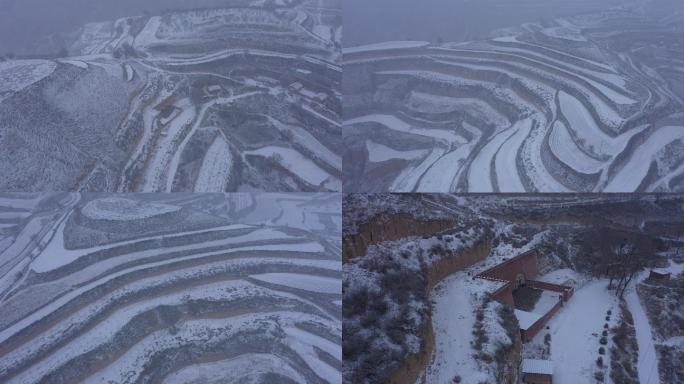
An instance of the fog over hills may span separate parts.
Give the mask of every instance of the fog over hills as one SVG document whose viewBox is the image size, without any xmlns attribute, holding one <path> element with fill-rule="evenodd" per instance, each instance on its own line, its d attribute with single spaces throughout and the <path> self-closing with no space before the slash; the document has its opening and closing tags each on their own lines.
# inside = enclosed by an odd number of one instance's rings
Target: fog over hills
<svg viewBox="0 0 684 384">
<path fill-rule="evenodd" d="M 339 118 L 340 111 L 340 67 L 341 25 L 339 0 L 266 0 L 218 2 L 174 2 L 186 8 L 153 13 L 160 3 L 145 3 L 146 13 L 126 2 L 117 8 L 77 7 L 80 21 L 98 19 L 103 15 L 136 14 L 83 24 L 66 33 L 54 33 L 41 41 L 52 48 L 35 48 L 25 55 L 17 54 L 0 61 L 0 148 L 0 191 L 82 190 L 87 191 L 196 191 L 339 191 L 341 167 Z"/>
<path fill-rule="evenodd" d="M 103 0 L 1 0 L 0 5 L 0 56 L 12 51 L 18 55 L 45 54 L 53 52 L 48 44 L 52 39 L 63 33 L 70 33 L 91 22 L 102 22 L 125 17 L 140 16 L 171 11 L 228 7 L 249 3 L 244 1 L 228 0 L 148 0 L 144 1 L 128 0 L 111 1 Z"/>
<path fill-rule="evenodd" d="M 366 192 L 390 191 L 395 192 L 587 192 L 680 191 L 684 189 L 684 66 L 684 4 L 658 1 L 595 9 L 594 1 L 588 11 L 585 2 L 560 2 L 563 8 L 541 7 L 554 15 L 529 17 L 528 22 L 486 32 L 487 28 L 506 25 L 517 18 L 514 10 L 509 18 L 474 31 L 472 40 L 470 32 L 437 38 L 428 31 L 441 25 L 437 17 L 435 25 L 420 30 L 428 41 L 406 40 L 403 35 L 394 35 L 395 40 L 345 48 L 343 64 L 344 123 L 343 132 L 346 151 L 344 155 L 345 191 Z M 476 21 L 485 16 L 468 13 L 470 2 L 461 8 Z M 425 25 L 430 25 L 431 16 L 426 16 Z M 554 12 L 571 15 L 557 17 Z"/>
</svg>

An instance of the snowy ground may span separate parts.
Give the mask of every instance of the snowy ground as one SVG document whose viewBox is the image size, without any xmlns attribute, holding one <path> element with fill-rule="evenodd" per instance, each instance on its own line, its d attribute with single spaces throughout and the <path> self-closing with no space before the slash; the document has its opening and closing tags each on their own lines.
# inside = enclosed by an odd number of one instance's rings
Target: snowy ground
<svg viewBox="0 0 684 384">
<path fill-rule="evenodd" d="M 618 301 L 613 291 L 607 291 L 608 279 L 596 279 L 587 282 L 576 290 L 575 294 L 569 300 L 551 319 L 548 323 L 549 330 L 543 330 L 531 341 L 531 345 L 542 345 L 544 338 L 547 333 L 551 335 L 551 354 L 550 358 L 553 362 L 554 372 L 553 379 L 556 384 L 592 383 L 598 356 L 599 340 L 605 321 L 606 312 L 611 309 L 612 315 L 610 325 L 612 326 L 618 317 Z M 605 363 L 609 352 L 602 356 Z"/>
<path fill-rule="evenodd" d="M 491 370 L 474 357 L 475 351 L 471 343 L 474 339 L 473 332 L 476 319 L 475 314 L 475 309 L 482 306 L 484 297 L 500 287 L 502 283 L 481 279 L 472 279 L 465 270 L 451 275 L 438 284 L 431 293 L 431 298 L 434 303 L 432 318 L 435 341 L 435 350 L 431 361 L 424 374 L 425 382 L 434 384 L 451 382 L 456 376 L 461 376 L 462 383 L 473 383 L 486 382 L 493 379 Z M 502 328 L 498 324 L 496 319 L 486 318 L 488 329 L 492 334 L 488 335 L 492 341 L 500 337 L 507 338 Z M 417 383 L 422 383 L 422 377 Z"/>
<path fill-rule="evenodd" d="M 625 293 L 625 299 L 629 309 L 633 317 L 639 351 L 637 368 L 639 375 L 639 379 L 641 383 L 654 384 L 660 383 L 659 377 L 658 362 L 655 346 L 654 336 L 644 307 L 641 300 L 644 300 L 637 294 L 636 285 L 648 277 L 649 271 L 647 270 L 640 273 L 634 280 L 627 289 Z M 663 269 L 675 275 L 681 273 L 684 268 L 684 264 L 677 264 L 670 262 L 669 267 Z"/>
<path fill-rule="evenodd" d="M 639 350 L 637 367 L 639 376 L 640 383 L 659 383 L 657 361 L 657 357 L 654 345 L 653 336 L 650 324 L 644 308 L 641 303 L 635 288 L 636 284 L 648 276 L 648 272 L 644 271 L 635 279 L 635 283 L 628 288 L 625 294 L 625 299 L 634 321 L 634 325 L 636 333 L 638 349 Z"/>
<path fill-rule="evenodd" d="M 18 92 L 50 75 L 56 68 L 56 63 L 46 60 L 22 60 L 18 61 L 0 62 L 0 102 L 6 97 L 10 96 L 14 92 Z"/>
<path fill-rule="evenodd" d="M 342 151 L 340 129 L 340 19 L 341 1 L 304 1 L 250 1 L 244 4 L 210 5 L 205 9 L 104 20 L 74 27 L 73 33 L 52 36 L 66 45 L 69 56 L 51 60 L 12 60 L 0 62 L 0 147 L 19 148 L 10 154 L 0 151 L 0 190 L 72 190 L 117 192 L 332 191 L 341 191 Z M 262 160 L 271 155 L 278 155 L 282 164 Z M 293 89 L 292 83 L 304 84 L 304 89 Z M 258 154 L 245 162 L 246 153 Z M 231 36 L 230 44 L 225 45 L 225 36 Z"/>
</svg>

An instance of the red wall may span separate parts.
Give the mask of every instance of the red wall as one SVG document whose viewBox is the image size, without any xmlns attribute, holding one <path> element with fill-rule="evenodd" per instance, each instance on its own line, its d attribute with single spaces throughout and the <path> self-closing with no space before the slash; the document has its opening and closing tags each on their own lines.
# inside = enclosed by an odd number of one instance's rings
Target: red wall
<svg viewBox="0 0 684 384">
<path fill-rule="evenodd" d="M 649 275 L 649 279 L 658 280 L 665 280 L 670 279 L 671 275 L 670 273 L 661 273 L 651 270 Z"/>
<path fill-rule="evenodd" d="M 537 288 L 561 293 L 563 300 L 559 300 L 554 306 L 527 330 L 520 330 L 523 343 L 529 341 L 543 329 L 548 321 L 572 295 L 575 290 L 571 287 L 533 280 L 538 276 L 537 261 L 537 255 L 536 251 L 532 250 L 507 260 L 477 275 L 480 278 L 508 281 L 508 284 L 493 293 L 493 297 L 499 301 L 513 306 L 514 302 L 512 294 L 513 290 L 516 286 L 516 279 L 519 273 L 523 274 L 527 283 L 531 286 Z"/>
<path fill-rule="evenodd" d="M 568 301 L 571 296 L 572 296 L 574 292 L 574 288 L 567 286 L 538 281 L 534 280 L 531 280 L 527 283 L 532 287 L 545 290 L 557 292 L 563 294 L 563 301 Z"/>
<path fill-rule="evenodd" d="M 514 284 L 518 273 L 523 273 L 526 280 L 532 280 L 537 277 L 538 273 L 537 264 L 537 255 L 536 251 L 532 250 L 505 261 L 481 273 L 480 275 L 502 280 L 506 280 Z"/>
<path fill-rule="evenodd" d="M 530 340 L 536 336 L 544 327 L 548 321 L 561 307 L 563 302 L 560 299 L 552 308 L 531 326 L 526 330 L 521 329 L 521 333 L 522 341 L 526 342 Z"/>
<path fill-rule="evenodd" d="M 525 373 L 523 377 L 523 382 L 527 384 L 552 384 L 552 376 L 548 375 L 541 374 L 537 374 Z"/>
<path fill-rule="evenodd" d="M 493 298 L 508 305 L 512 307 L 514 306 L 514 301 L 512 293 L 513 293 L 513 285 L 509 281 L 506 285 L 495 291 L 492 295 Z M 487 279 L 487 277 L 479 277 Z"/>
</svg>

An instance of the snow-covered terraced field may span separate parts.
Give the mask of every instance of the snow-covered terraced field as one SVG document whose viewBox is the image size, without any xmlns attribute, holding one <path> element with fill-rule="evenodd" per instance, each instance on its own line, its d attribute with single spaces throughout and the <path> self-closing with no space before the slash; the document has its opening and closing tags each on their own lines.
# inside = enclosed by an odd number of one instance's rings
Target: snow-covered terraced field
<svg viewBox="0 0 684 384">
<path fill-rule="evenodd" d="M 53 190 L 119 192 L 239 191 L 340 191 L 342 167 L 341 102 L 341 40 L 340 1 L 303 0 L 268 2 L 247 0 L 216 8 L 175 11 L 157 15 L 137 16 L 87 24 L 75 32 L 58 36 L 66 43 L 67 57 L 40 60 L 20 58 L 0 63 L 0 150 L 0 191 L 36 191 Z"/>
<path fill-rule="evenodd" d="M 684 53 L 682 46 L 681 13 L 661 20 L 639 8 L 625 7 L 621 9 L 575 16 L 493 32 L 491 38 L 464 43 L 390 42 L 344 49 L 344 190 L 351 192 L 391 191 L 396 192 L 585 192 L 684 191 L 684 118 L 684 95 L 681 88 L 681 76 L 671 68 Z M 371 150 L 380 150 L 381 154 L 370 154 Z"/>
<path fill-rule="evenodd" d="M 0 238 L 0 245 L 7 245 L 0 255 L 0 383 L 152 383 L 222 382 L 341 383 L 341 308 L 340 195 L 210 194 L 52 194 L 0 196 L 2 212 L 13 210 L 29 215 L 8 235 Z"/>
</svg>

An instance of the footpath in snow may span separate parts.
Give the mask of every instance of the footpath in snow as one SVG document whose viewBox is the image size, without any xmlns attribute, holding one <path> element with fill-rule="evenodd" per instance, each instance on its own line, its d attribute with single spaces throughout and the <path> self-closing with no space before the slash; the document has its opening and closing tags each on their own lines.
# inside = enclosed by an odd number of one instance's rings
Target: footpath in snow
<svg viewBox="0 0 684 384">
<path fill-rule="evenodd" d="M 433 358 L 425 373 L 426 383 L 451 383 L 455 376 L 461 376 L 461 383 L 470 383 L 489 382 L 490 376 L 481 369 L 474 357 L 475 351 L 471 345 L 473 338 L 473 331 L 476 320 L 474 309 L 478 307 L 487 292 L 491 292 L 501 285 L 498 283 L 482 279 L 473 279 L 467 275 L 466 271 L 462 271 L 453 274 L 446 278 L 433 289 L 431 297 L 434 303 L 433 317 L 432 321 L 435 340 L 435 348 Z"/>
<path fill-rule="evenodd" d="M 639 381 L 643 384 L 655 384 L 660 383 L 657 364 L 657 358 L 651 326 L 643 306 L 636 291 L 636 286 L 648 277 L 649 271 L 647 270 L 640 273 L 635 282 L 630 285 L 625 293 L 625 299 L 629 309 L 633 317 L 639 353 L 637 370 L 638 368 Z M 674 275 L 681 273 L 684 268 L 684 264 L 674 264 L 670 261 L 670 266 L 664 269 L 670 272 Z"/>
<path fill-rule="evenodd" d="M 604 279 L 598 279 L 589 282 L 577 290 L 563 308 L 554 315 L 548 323 L 549 331 L 541 331 L 533 340 L 533 344 L 542 345 L 545 334 L 550 332 L 551 338 L 551 358 L 553 362 L 554 372 L 553 378 L 554 384 L 592 383 L 595 363 L 598 356 L 599 340 L 605 321 L 606 312 L 611 309 L 613 313 L 611 321 L 615 322 L 618 305 L 614 292 L 607 290 L 608 281 Z M 606 359 L 607 354 L 602 357 Z"/>
</svg>

